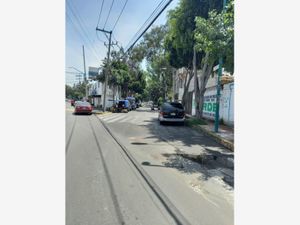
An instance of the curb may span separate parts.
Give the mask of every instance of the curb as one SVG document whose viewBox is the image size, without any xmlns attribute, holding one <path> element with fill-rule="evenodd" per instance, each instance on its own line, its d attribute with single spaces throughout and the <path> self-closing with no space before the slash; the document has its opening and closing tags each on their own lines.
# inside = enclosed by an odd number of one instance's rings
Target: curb
<svg viewBox="0 0 300 225">
<path fill-rule="evenodd" d="M 192 128 L 194 128 L 194 129 L 202 131 L 203 133 L 211 137 L 217 142 L 227 148 L 234 152 L 234 143 L 225 139 L 220 137 L 214 133 L 204 128 L 199 125 L 197 126 L 193 125 Z"/>
</svg>

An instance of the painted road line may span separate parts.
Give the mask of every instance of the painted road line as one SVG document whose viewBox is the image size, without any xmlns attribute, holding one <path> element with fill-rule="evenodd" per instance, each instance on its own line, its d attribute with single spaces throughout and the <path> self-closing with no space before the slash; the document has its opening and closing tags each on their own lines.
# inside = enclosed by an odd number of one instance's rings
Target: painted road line
<svg viewBox="0 0 300 225">
<path fill-rule="evenodd" d="M 103 121 L 110 123 L 118 121 L 124 118 L 125 117 L 126 119 L 127 115 L 119 115 L 117 116 L 116 116 L 112 118 L 104 118 Z"/>
<path fill-rule="evenodd" d="M 114 114 L 107 116 L 101 118 L 105 121 L 107 121 L 112 119 L 117 118 L 121 115 L 118 114 Z"/>
<path fill-rule="evenodd" d="M 102 119 L 113 118 L 119 115 L 115 114 L 107 114 L 105 115 L 98 115 L 98 117 Z"/>
<path fill-rule="evenodd" d="M 132 118 L 130 117 L 124 117 L 126 118 L 123 117 L 122 119 L 117 122 L 123 123 L 121 122 L 128 122 L 132 120 Z"/>
</svg>

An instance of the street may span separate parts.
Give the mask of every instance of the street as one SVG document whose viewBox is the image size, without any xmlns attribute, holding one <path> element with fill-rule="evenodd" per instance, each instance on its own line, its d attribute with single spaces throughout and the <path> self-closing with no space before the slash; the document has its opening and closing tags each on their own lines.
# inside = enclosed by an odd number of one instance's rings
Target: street
<svg viewBox="0 0 300 225">
<path fill-rule="evenodd" d="M 216 152 L 220 154 L 230 154 L 228 150 L 223 148 L 207 137 L 185 126 L 171 125 L 160 126 L 157 120 L 158 113 L 146 107 L 127 113 L 120 113 L 97 115 L 73 115 L 74 108 L 66 102 L 66 224 L 70 225 L 81 224 L 171 224 L 198 224 L 233 225 L 233 184 L 223 179 L 231 170 L 216 163 L 201 164 L 181 155 L 185 153 L 192 154 L 200 154 L 205 151 Z"/>
</svg>

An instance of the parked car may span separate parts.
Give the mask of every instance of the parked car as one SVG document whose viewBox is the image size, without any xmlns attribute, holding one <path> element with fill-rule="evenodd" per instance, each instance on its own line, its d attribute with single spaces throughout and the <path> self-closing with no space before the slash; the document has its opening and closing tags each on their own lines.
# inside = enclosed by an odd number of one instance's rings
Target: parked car
<svg viewBox="0 0 300 225">
<path fill-rule="evenodd" d="M 91 104 L 89 102 L 85 102 L 77 101 L 75 105 L 75 109 L 74 113 L 77 114 L 92 114 L 92 109 L 93 111 Z"/>
<path fill-rule="evenodd" d="M 117 104 L 116 105 L 115 111 L 118 112 L 129 112 L 131 110 L 131 106 L 129 101 L 127 100 L 119 100 Z"/>
<path fill-rule="evenodd" d="M 130 103 L 130 108 L 131 106 L 130 110 L 134 110 L 138 107 L 136 105 L 135 98 L 133 97 L 127 97 L 126 100 L 128 100 Z"/>
<path fill-rule="evenodd" d="M 185 112 L 184 108 L 182 104 L 177 102 L 164 102 L 160 108 L 158 119 L 160 122 L 160 124 L 163 124 L 165 122 L 178 122 L 182 124 L 184 124 L 185 118 Z"/>
</svg>

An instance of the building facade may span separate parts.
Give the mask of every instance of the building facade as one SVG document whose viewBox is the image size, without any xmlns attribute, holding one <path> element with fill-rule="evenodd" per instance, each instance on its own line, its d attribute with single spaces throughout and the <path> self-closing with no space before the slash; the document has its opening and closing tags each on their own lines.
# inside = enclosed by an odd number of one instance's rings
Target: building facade
<svg viewBox="0 0 300 225">
<path fill-rule="evenodd" d="M 102 109 L 104 101 L 104 85 L 102 82 L 96 81 L 92 80 L 94 81 L 89 81 L 88 88 L 88 98 L 90 102 L 95 108 Z M 120 87 L 116 86 L 112 87 L 108 85 L 107 87 L 106 94 L 106 107 L 108 107 L 108 108 L 112 106 L 114 101 L 117 100 L 119 100 L 121 96 L 121 91 Z"/>
<path fill-rule="evenodd" d="M 221 121 L 225 124 L 230 126 L 234 126 L 234 76 L 224 71 L 221 78 L 221 93 L 220 104 L 219 117 Z M 216 104 L 217 84 L 217 67 L 215 67 L 207 82 L 206 89 L 204 96 L 203 112 L 202 116 L 207 119 L 211 120 L 215 119 Z M 189 76 L 185 68 L 181 68 L 176 71 L 173 75 L 173 89 L 174 93 L 173 100 L 182 101 L 184 89 L 185 78 Z M 187 101 L 185 105 L 185 109 L 187 114 L 194 115 L 196 114 L 195 107 L 194 79 L 194 76 L 190 82 L 188 89 L 187 96 Z M 197 71 L 197 77 L 200 83 L 200 78 L 201 70 Z"/>
</svg>

